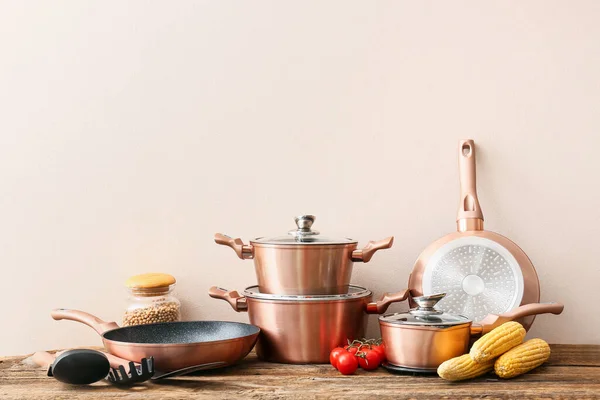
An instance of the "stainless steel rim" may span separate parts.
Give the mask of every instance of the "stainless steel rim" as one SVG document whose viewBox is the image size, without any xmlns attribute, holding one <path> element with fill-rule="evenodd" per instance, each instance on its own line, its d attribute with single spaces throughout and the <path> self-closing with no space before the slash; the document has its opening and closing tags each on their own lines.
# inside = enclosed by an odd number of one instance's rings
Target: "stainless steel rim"
<svg viewBox="0 0 600 400">
<path fill-rule="evenodd" d="M 345 242 L 300 242 L 302 241 L 294 242 L 278 242 L 268 241 L 263 237 L 259 237 L 250 240 L 250 242 L 253 246 L 260 247 L 288 248 L 311 247 L 338 247 L 342 248 L 349 245 L 357 244 L 359 242 L 349 238 L 345 238 L 349 241 Z"/>
<path fill-rule="evenodd" d="M 302 301 L 300 302 L 323 301 L 334 301 L 356 299 L 367 297 L 372 295 L 371 291 L 363 287 L 351 285 L 347 294 L 325 295 L 293 295 L 271 294 L 259 293 L 259 289 L 258 285 L 249 287 L 244 290 L 243 295 L 248 298 L 266 300 L 286 301 L 295 302 Z"/>
<path fill-rule="evenodd" d="M 409 313 L 389 313 L 379 316 L 379 320 L 387 323 L 402 326 L 433 328 L 438 327 L 443 328 L 457 326 L 469 323 L 472 323 L 472 320 L 462 315 L 456 315 L 456 317 L 465 319 L 461 321 L 441 322 L 437 323 L 433 322 L 428 323 L 427 321 L 420 322 L 408 321 L 395 320 L 390 317 L 407 314 Z"/>
</svg>

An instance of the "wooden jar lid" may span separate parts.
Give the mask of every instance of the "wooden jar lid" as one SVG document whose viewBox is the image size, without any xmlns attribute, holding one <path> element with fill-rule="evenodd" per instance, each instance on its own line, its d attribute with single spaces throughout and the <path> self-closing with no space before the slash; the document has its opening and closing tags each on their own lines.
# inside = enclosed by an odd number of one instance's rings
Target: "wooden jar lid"
<svg viewBox="0 0 600 400">
<path fill-rule="evenodd" d="M 146 289 L 166 287 L 176 283 L 176 279 L 171 275 L 163 273 L 147 273 L 130 277 L 125 283 L 126 287 L 130 288 L 141 289 Z"/>
</svg>

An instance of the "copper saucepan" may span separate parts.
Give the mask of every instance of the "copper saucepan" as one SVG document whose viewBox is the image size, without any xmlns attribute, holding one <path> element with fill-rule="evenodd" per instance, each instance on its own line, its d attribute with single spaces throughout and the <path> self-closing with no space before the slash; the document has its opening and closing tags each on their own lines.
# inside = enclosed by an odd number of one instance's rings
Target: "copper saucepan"
<svg viewBox="0 0 600 400">
<path fill-rule="evenodd" d="M 385 344 L 386 355 L 388 362 L 394 366 L 425 372 L 434 372 L 443 361 L 465 354 L 468 350 L 472 336 L 484 334 L 503 323 L 528 316 L 546 313 L 560 314 L 565 306 L 557 303 L 533 303 L 521 306 L 501 315 L 490 314 L 478 323 L 474 323 L 467 317 L 445 313 L 435 308 L 435 304 L 443 298 L 445 294 L 413 297 L 412 301 L 418 305 L 407 313 L 396 313 L 379 316 L 379 321 L 382 338 Z"/>
<path fill-rule="evenodd" d="M 390 248 L 393 243 L 393 236 L 379 241 L 371 241 L 362 249 L 357 249 L 357 241 L 347 238 L 329 238 L 322 236 L 311 227 L 316 218 L 311 215 L 303 215 L 295 218 L 297 229 L 291 231 L 286 235 L 275 237 L 259 237 L 251 240 L 249 245 L 245 244 L 238 238 L 234 239 L 219 233 L 215 234 L 215 243 L 232 247 L 240 259 L 253 259 L 259 288 L 262 293 L 294 295 L 323 295 L 344 294 L 348 292 L 354 262 L 368 262 L 377 250 Z"/>
<path fill-rule="evenodd" d="M 138 362 L 143 358 L 154 357 L 156 369 L 167 372 L 202 364 L 217 362 L 226 362 L 221 367 L 233 364 L 242 359 L 249 353 L 254 346 L 260 331 L 258 327 L 243 323 L 220 321 L 195 321 L 159 323 L 124 327 L 120 328 L 115 322 L 106 322 L 90 314 L 78 310 L 57 309 L 52 311 L 51 316 L 56 320 L 66 319 L 81 322 L 93 328 L 102 338 L 105 347 L 108 352 L 124 359 Z"/>
<path fill-rule="evenodd" d="M 345 295 L 317 295 L 311 296 L 289 295 L 275 295 L 261 293 L 256 286 L 248 288 L 241 294 L 216 287 L 210 288 L 209 293 L 211 297 L 227 301 L 236 312 L 247 311 L 251 323 L 260 327 L 261 331 L 256 348 L 257 354 L 262 360 L 285 363 L 327 363 L 332 349 L 350 340 L 363 337 L 367 323 L 366 313 L 384 313 L 391 303 L 406 299 L 408 290 L 387 296 L 377 303 L 371 303 L 372 292 L 359 286 L 351 286 Z"/>
</svg>

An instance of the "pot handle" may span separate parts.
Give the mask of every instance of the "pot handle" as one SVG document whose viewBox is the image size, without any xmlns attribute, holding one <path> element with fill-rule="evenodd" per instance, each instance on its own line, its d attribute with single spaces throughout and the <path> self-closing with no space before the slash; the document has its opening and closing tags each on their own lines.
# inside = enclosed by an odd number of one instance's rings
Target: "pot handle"
<svg viewBox="0 0 600 400">
<path fill-rule="evenodd" d="M 226 235 L 219 233 L 214 234 L 214 239 L 217 244 L 224 245 L 231 247 L 236 253 L 240 259 L 251 259 L 254 257 L 252 245 L 245 245 L 240 238 L 232 238 Z"/>
<path fill-rule="evenodd" d="M 359 262 L 366 262 L 370 261 L 376 251 L 383 249 L 387 249 L 393 246 L 394 236 L 389 237 L 378 241 L 372 241 L 368 242 L 366 246 L 362 249 L 358 250 L 354 250 L 351 255 L 352 261 Z"/>
<path fill-rule="evenodd" d="M 460 185 L 461 191 L 459 208 L 457 216 L 458 227 L 460 231 L 473 229 L 480 230 L 482 229 L 483 216 L 478 199 L 476 188 L 476 159 L 475 144 L 473 140 L 469 139 L 459 141 L 459 163 Z M 462 220 L 480 220 L 480 224 L 470 224 L 467 229 L 467 221 L 464 222 L 465 226 L 460 226 L 462 225 L 458 222 Z"/>
<path fill-rule="evenodd" d="M 82 311 L 65 309 L 52 309 L 51 315 L 54 320 L 63 320 L 63 319 L 75 321 L 83 323 L 89 326 L 94 329 L 97 333 L 101 335 L 105 332 L 110 330 L 120 328 L 115 322 L 106 322 L 88 313 Z"/>
<path fill-rule="evenodd" d="M 238 293 L 237 291 L 229 291 L 225 289 L 214 286 L 209 289 L 209 296 L 213 298 L 224 300 L 228 302 L 234 310 L 238 312 L 247 311 L 247 305 L 246 298 Z"/>
<path fill-rule="evenodd" d="M 407 299 L 410 293 L 409 289 L 405 289 L 405 290 L 394 293 L 385 293 L 379 301 L 367 304 L 366 309 L 366 313 L 371 314 L 381 314 L 387 311 L 387 310 L 392 303 L 403 301 Z"/>
<path fill-rule="evenodd" d="M 483 334 L 487 333 L 496 327 L 506 322 L 513 321 L 524 317 L 541 314 L 551 313 L 556 315 L 561 314 L 564 308 L 564 304 L 553 302 L 548 303 L 533 303 L 520 306 L 506 313 L 495 315 L 491 314 L 487 316 L 477 325 L 473 325 L 472 329 L 474 334 L 480 333 Z"/>
</svg>

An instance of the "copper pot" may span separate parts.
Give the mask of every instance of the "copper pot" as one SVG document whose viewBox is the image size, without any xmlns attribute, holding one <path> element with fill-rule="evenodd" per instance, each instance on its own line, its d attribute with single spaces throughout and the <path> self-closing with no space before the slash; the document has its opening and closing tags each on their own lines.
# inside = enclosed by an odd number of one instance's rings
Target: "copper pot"
<svg viewBox="0 0 600 400">
<path fill-rule="evenodd" d="M 232 247 L 240 259 L 253 259 L 260 293 L 295 295 L 328 295 L 348 293 L 354 262 L 368 262 L 376 251 L 392 247 L 394 237 L 389 237 L 380 241 L 371 241 L 362 249 L 357 249 L 357 241 L 348 238 L 332 239 L 321 236 L 312 227 L 315 217 L 311 215 L 303 215 L 295 218 L 298 229 L 290 231 L 288 235 L 270 238 L 261 237 L 251 240 L 249 245 L 243 243 L 241 239 L 235 239 L 219 233 L 215 234 L 215 243 Z"/>
<path fill-rule="evenodd" d="M 252 324 L 259 326 L 261 330 L 256 347 L 257 354 L 262 360 L 285 363 L 329 363 L 329 354 L 332 349 L 350 340 L 363 337 L 367 325 L 366 310 L 370 313 L 385 312 L 388 305 L 395 301 L 399 301 L 398 297 L 390 296 L 377 303 L 371 303 L 372 291 L 353 285 L 345 295 L 324 295 L 310 296 L 265 294 L 260 292 L 257 285 L 246 289 L 241 296 L 237 291 L 229 291 L 216 287 L 210 288 L 209 293 L 211 297 L 227 301 L 236 312 L 247 311 Z"/>
<path fill-rule="evenodd" d="M 379 316 L 380 331 L 385 347 L 387 360 L 392 366 L 424 372 L 435 371 L 441 363 L 451 358 L 468 353 L 471 337 L 484 334 L 503 323 L 527 316 L 547 313 L 560 314 L 564 307 L 561 303 L 533 303 L 518 307 L 504 314 L 498 315 L 490 314 L 479 323 L 474 323 L 465 316 L 448 314 L 438 310 L 433 306 L 446 295 L 444 293 L 427 296 L 413 297 L 412 301 L 417 304 L 417 308 L 412 309 L 407 313 L 396 313 Z"/>
</svg>

